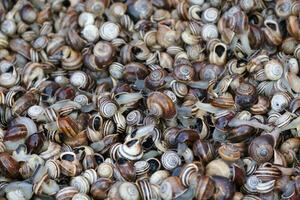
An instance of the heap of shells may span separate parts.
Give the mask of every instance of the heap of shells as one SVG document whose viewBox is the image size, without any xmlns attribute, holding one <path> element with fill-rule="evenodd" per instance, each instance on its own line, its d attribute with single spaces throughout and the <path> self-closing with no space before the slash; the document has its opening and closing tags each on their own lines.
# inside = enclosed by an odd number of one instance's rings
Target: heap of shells
<svg viewBox="0 0 300 200">
<path fill-rule="evenodd" d="M 299 71 L 300 55 L 300 0 L 81 0 L 0 0 L 0 200 L 17 200 L 41 199 L 80 200 L 118 199 L 125 200 L 206 200 L 210 199 L 227 200 L 300 199 L 300 75 Z"/>
</svg>

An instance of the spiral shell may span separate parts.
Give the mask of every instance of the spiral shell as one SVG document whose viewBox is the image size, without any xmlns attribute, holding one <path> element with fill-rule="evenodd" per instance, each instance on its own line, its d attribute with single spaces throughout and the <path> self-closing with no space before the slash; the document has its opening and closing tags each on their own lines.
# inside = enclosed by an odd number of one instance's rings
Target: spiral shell
<svg viewBox="0 0 300 200">
<path fill-rule="evenodd" d="M 106 162 L 102 163 L 98 166 L 97 171 L 97 175 L 98 173 L 99 177 L 108 178 L 112 178 L 114 169 L 112 165 L 109 163 L 104 163 Z"/>
<path fill-rule="evenodd" d="M 84 177 L 89 181 L 90 185 L 94 183 L 95 181 L 96 183 L 97 177 L 97 172 L 93 169 L 89 169 L 85 170 L 82 174 L 83 178 Z"/>
<path fill-rule="evenodd" d="M 120 29 L 118 25 L 112 22 L 106 22 L 100 27 L 99 34 L 100 32 L 100 37 L 105 40 L 110 41 L 118 37 L 119 33 L 120 33 Z"/>
<path fill-rule="evenodd" d="M 77 194 L 75 194 L 72 198 L 72 200 L 91 200 L 91 199 L 87 194 L 79 193 Z"/>
<path fill-rule="evenodd" d="M 90 184 L 88 180 L 83 176 L 75 176 L 77 177 L 73 177 L 70 182 L 70 186 L 72 186 L 76 188 L 80 193 L 88 193 L 90 189 Z"/>
<path fill-rule="evenodd" d="M 140 196 L 137 186 L 135 184 L 128 182 L 123 182 L 119 187 L 119 193 L 122 200 L 137 200 L 141 197 Z"/>
<path fill-rule="evenodd" d="M 127 141 L 123 144 L 120 147 L 119 152 L 121 156 L 129 160 L 139 160 L 143 155 L 142 147 L 139 141 L 140 140 L 134 139 Z"/>
<path fill-rule="evenodd" d="M 177 153 L 173 151 L 166 151 L 162 156 L 161 160 L 162 162 L 163 167 L 168 170 L 172 170 L 177 167 L 181 165 L 181 160 Z"/>
<path fill-rule="evenodd" d="M 66 187 L 57 192 L 57 194 L 55 196 L 56 199 L 59 200 L 66 200 L 70 199 L 79 192 L 76 188 L 72 186 L 67 186 L 69 187 Z"/>
<path fill-rule="evenodd" d="M 47 168 L 48 175 L 50 178 L 55 179 L 59 178 L 61 172 L 60 169 L 59 163 L 58 163 L 54 160 L 47 160 L 45 164 L 46 170 Z"/>
<path fill-rule="evenodd" d="M 117 107 L 115 103 L 107 97 L 103 97 L 99 99 L 98 102 L 99 111 L 100 115 L 106 118 L 110 118 L 115 115 L 115 114 L 117 111 Z"/>
</svg>

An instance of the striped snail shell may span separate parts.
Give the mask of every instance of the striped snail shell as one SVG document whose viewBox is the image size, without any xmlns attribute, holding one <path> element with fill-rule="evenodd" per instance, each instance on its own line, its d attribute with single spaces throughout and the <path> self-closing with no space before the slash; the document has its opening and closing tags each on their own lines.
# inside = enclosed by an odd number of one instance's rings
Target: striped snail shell
<svg viewBox="0 0 300 200">
<path fill-rule="evenodd" d="M 120 155 L 125 158 L 129 160 L 138 160 L 142 158 L 143 154 L 143 150 L 140 141 L 136 139 L 132 139 L 128 141 L 127 141 L 123 144 L 121 146 L 119 150 Z"/>
<path fill-rule="evenodd" d="M 63 200 L 70 199 L 76 194 L 80 192 L 77 190 L 78 189 L 72 186 L 69 186 L 67 187 L 62 188 L 60 191 L 59 190 L 55 196 L 55 199 L 58 200 Z"/>
<path fill-rule="evenodd" d="M 170 170 L 172 170 L 181 165 L 181 159 L 176 152 L 169 150 L 170 151 L 166 151 L 162 156 L 161 159 L 162 165 L 165 169 Z"/>
<path fill-rule="evenodd" d="M 42 106 L 37 105 L 33 105 L 35 106 L 31 106 L 28 110 L 27 113 L 30 118 L 34 120 L 38 119 L 40 117 L 44 114 L 45 110 Z"/>
<path fill-rule="evenodd" d="M 47 168 L 48 175 L 51 179 L 55 179 L 59 178 L 60 174 L 61 173 L 59 164 L 54 160 L 47 160 L 45 164 L 46 170 Z"/>
<path fill-rule="evenodd" d="M 143 117 L 140 111 L 138 110 L 135 110 L 131 111 L 131 112 L 127 114 L 126 119 L 127 124 L 130 125 L 136 125 L 142 122 Z"/>
<path fill-rule="evenodd" d="M 79 193 L 77 194 L 75 194 L 72 198 L 72 200 L 91 200 L 91 199 L 87 194 Z"/>
<path fill-rule="evenodd" d="M 187 95 L 188 91 L 188 88 L 186 84 L 180 82 L 174 81 L 172 81 L 171 86 L 172 90 L 177 97 L 182 98 Z"/>
<path fill-rule="evenodd" d="M 94 183 L 94 181 L 95 183 L 98 177 L 97 176 L 97 172 L 93 169 L 88 169 L 84 171 L 82 175 L 84 177 L 89 181 L 90 185 Z"/>
<path fill-rule="evenodd" d="M 110 118 L 115 115 L 115 112 L 116 114 L 118 108 L 117 107 L 117 106 L 112 100 L 107 97 L 101 97 L 100 99 L 99 97 L 98 103 L 99 111 L 100 115 L 106 118 Z"/>
<path fill-rule="evenodd" d="M 150 184 L 148 180 L 144 179 L 142 180 L 138 180 L 136 183 L 140 192 L 141 195 L 143 199 L 148 200 L 150 200 L 154 198 L 153 190 L 152 189 Z"/>
<path fill-rule="evenodd" d="M 75 176 L 77 177 L 73 177 L 70 182 L 70 186 L 72 186 L 76 188 L 77 188 L 80 193 L 88 193 L 90 189 L 90 184 L 88 180 L 83 176 Z"/>
<path fill-rule="evenodd" d="M 141 176 L 148 173 L 150 166 L 150 164 L 146 161 L 138 161 L 135 163 L 134 164 L 136 170 L 136 174 L 137 176 Z"/>
</svg>

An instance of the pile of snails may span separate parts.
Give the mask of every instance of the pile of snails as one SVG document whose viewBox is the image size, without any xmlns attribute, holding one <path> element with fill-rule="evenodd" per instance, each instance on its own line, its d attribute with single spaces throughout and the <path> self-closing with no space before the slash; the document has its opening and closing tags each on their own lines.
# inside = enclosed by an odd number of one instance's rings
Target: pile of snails
<svg viewBox="0 0 300 200">
<path fill-rule="evenodd" d="M 0 200 L 56 199 L 61 200 L 98 200 L 102 199 L 143 200 L 207 200 L 211 199 L 226 200 L 300 199 L 300 75 L 299 71 L 300 57 L 300 0 L 93 0 L 0 0 Z"/>
</svg>

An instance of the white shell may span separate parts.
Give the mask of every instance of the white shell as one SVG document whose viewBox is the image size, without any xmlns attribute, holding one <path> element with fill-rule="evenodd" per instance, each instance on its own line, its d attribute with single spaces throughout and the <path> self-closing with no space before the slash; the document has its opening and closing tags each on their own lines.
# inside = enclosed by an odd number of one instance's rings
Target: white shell
<svg viewBox="0 0 300 200">
<path fill-rule="evenodd" d="M 170 176 L 170 173 L 166 170 L 159 170 L 155 172 L 151 175 L 151 176 L 149 180 L 151 184 L 158 185 L 160 185 L 161 184 L 163 180 Z"/>
<path fill-rule="evenodd" d="M 82 27 L 84 27 L 88 25 L 93 25 L 94 23 L 94 15 L 92 13 L 86 12 L 82 12 L 84 13 L 81 13 L 78 19 L 78 24 Z"/>
<path fill-rule="evenodd" d="M 274 94 L 273 98 L 272 96 L 271 105 L 272 109 L 277 112 L 281 112 L 282 111 L 288 106 L 291 99 L 289 96 L 283 93 L 279 92 L 279 93 Z"/>
<path fill-rule="evenodd" d="M 74 86 L 80 88 L 80 87 L 84 87 L 88 80 L 87 74 L 85 72 L 79 71 L 77 71 L 73 73 L 70 78 L 70 83 Z"/>
<path fill-rule="evenodd" d="M 12 190 L 14 191 L 9 191 L 6 195 L 7 199 L 10 200 L 27 200 L 24 196 L 23 192 L 20 190 Z"/>
<path fill-rule="evenodd" d="M 280 79 L 283 73 L 283 69 L 282 65 L 279 61 L 275 60 L 271 60 L 267 62 L 264 67 L 266 76 L 269 80 L 273 80 L 274 81 Z"/>
<path fill-rule="evenodd" d="M 136 200 L 140 199 L 139 191 L 138 190 L 135 184 L 129 182 L 126 182 L 122 183 L 119 187 L 119 193 L 121 197 L 122 200 Z"/>
<path fill-rule="evenodd" d="M 112 22 L 105 22 L 100 28 L 100 34 L 101 38 L 105 40 L 110 41 L 118 37 L 119 33 L 120 33 L 120 29 L 118 25 Z"/>
<path fill-rule="evenodd" d="M 98 166 L 97 171 L 97 172 L 100 177 L 107 178 L 111 178 L 113 175 L 113 170 L 114 170 L 111 164 L 107 163 L 103 162 L 105 163 L 102 163 Z"/>
<path fill-rule="evenodd" d="M 96 182 L 97 178 L 97 172 L 93 169 L 87 169 L 89 170 L 85 170 L 82 175 L 84 177 L 88 180 L 90 184 L 94 184 L 92 183 Z"/>
<path fill-rule="evenodd" d="M 91 199 L 87 194 L 79 193 L 77 194 L 75 194 L 72 198 L 72 200 L 91 200 Z"/>
<path fill-rule="evenodd" d="M 89 25 L 85 26 L 83 30 L 81 32 L 82 36 L 89 42 L 93 42 L 97 40 L 99 37 L 99 32 L 96 26 L 94 25 Z"/>
<path fill-rule="evenodd" d="M 203 11 L 202 16 L 203 21 L 205 21 L 207 23 L 216 23 L 219 17 L 219 13 L 218 9 L 214 8 L 215 7 L 211 7 Z"/>
<path fill-rule="evenodd" d="M 55 179 L 59 177 L 61 172 L 59 164 L 54 160 L 47 160 L 47 162 L 45 164 L 46 170 L 47 168 L 48 175 L 50 178 Z"/>
<path fill-rule="evenodd" d="M 168 170 L 172 170 L 176 168 L 176 167 L 181 165 L 181 159 L 177 153 L 173 151 L 167 151 L 162 155 L 161 160 L 162 164 L 164 168 Z"/>
<path fill-rule="evenodd" d="M 88 193 L 90 188 L 90 184 L 88 180 L 83 176 L 78 176 L 73 178 L 72 178 L 70 182 L 70 185 L 76 188 L 82 193 Z"/>
<path fill-rule="evenodd" d="M 29 118 L 36 119 L 40 116 L 45 112 L 45 109 L 41 106 L 37 105 L 33 105 L 35 106 L 32 106 L 28 109 L 27 114 L 31 117 Z"/>
<path fill-rule="evenodd" d="M 14 74 L 10 73 L 2 73 L 0 76 L 0 86 L 6 87 L 8 88 L 14 86 L 17 81 L 17 77 Z"/>
<path fill-rule="evenodd" d="M 75 96 L 74 101 L 75 102 L 79 103 L 81 106 L 87 105 L 89 101 L 88 97 L 87 96 L 83 94 L 78 94 L 80 95 Z"/>
<path fill-rule="evenodd" d="M 112 77 L 116 79 L 118 79 L 122 78 L 124 66 L 123 64 L 117 62 L 113 62 L 109 67 L 109 72 Z"/>
<path fill-rule="evenodd" d="M 201 33 L 203 40 L 208 41 L 211 39 L 217 38 L 219 33 L 218 34 L 218 29 L 216 25 L 212 24 L 206 24 L 202 27 L 202 31 Z"/>
</svg>

